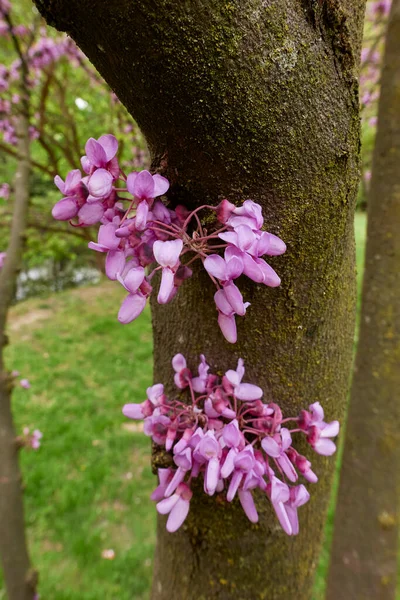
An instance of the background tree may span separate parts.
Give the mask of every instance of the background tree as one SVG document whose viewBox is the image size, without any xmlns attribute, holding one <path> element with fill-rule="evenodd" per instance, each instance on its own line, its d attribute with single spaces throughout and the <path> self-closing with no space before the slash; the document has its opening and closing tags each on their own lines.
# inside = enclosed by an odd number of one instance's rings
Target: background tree
<svg viewBox="0 0 400 600">
<path fill-rule="evenodd" d="M 334 537 L 327 597 L 332 600 L 338 598 L 395 599 L 396 587 L 398 564 L 399 481 L 400 443 L 399 432 L 400 410 L 399 392 L 400 386 L 400 325 L 399 288 L 400 248 L 398 238 L 400 219 L 399 207 L 400 181 L 398 168 L 400 157 L 400 0 L 393 0 L 387 35 L 378 118 L 378 128 L 373 160 L 371 188 L 368 200 L 368 223 L 366 261 L 363 289 L 360 333 L 348 420 L 342 470 L 335 519 Z"/>
<path fill-rule="evenodd" d="M 363 43 L 361 52 L 360 83 L 361 129 L 362 133 L 361 166 L 362 175 L 360 185 L 357 206 L 362 210 L 366 210 L 367 196 L 370 185 L 372 157 L 376 134 L 377 114 L 380 89 L 380 78 L 382 65 L 384 41 L 388 16 L 392 0 L 376 0 L 367 3 L 364 27 Z"/>
<path fill-rule="evenodd" d="M 55 223 L 51 216 L 51 206 L 60 198 L 52 181 L 56 174 L 80 164 L 81 149 L 89 136 L 99 137 L 105 130 L 121 132 L 122 161 L 124 168 L 143 166 L 147 159 L 147 153 L 143 137 L 131 117 L 72 40 L 48 27 L 29 0 L 19 0 L 12 5 L 13 32 L 24 48 L 28 43 L 27 56 L 29 64 L 30 116 L 30 147 L 32 171 L 30 182 L 30 216 L 28 221 L 24 260 L 25 269 L 37 267 L 50 260 L 59 263 L 73 260 L 82 255 L 99 267 L 104 267 L 100 255 L 94 256 L 87 251 L 87 244 L 94 236 L 94 232 L 86 228 L 71 228 Z M 15 128 L 19 110 L 18 75 L 20 59 L 15 50 L 7 23 L 0 17 L 0 35 L 2 42 L 0 73 L 0 88 L 1 92 L 0 111 L 0 248 L 6 248 L 12 216 L 12 210 L 7 201 L 12 189 L 12 177 L 19 157 Z"/>
<path fill-rule="evenodd" d="M 48 35 L 42 19 L 35 10 L 23 25 L 23 5 L 12 8 L 6 0 L 0 1 L 0 34 L 5 40 L 5 64 L 0 64 L 0 87 L 2 91 L 0 128 L 3 138 L 0 147 L 10 159 L 4 158 L 0 171 L 15 171 L 10 206 L 6 206 L 11 191 L 8 183 L 2 185 L 2 195 L 5 201 L 0 209 L 2 225 L 7 232 L 7 252 L 1 253 L 0 273 L 0 554 L 8 597 L 12 600 L 34 598 L 37 576 L 31 568 L 25 539 L 21 479 L 18 464 L 18 449 L 22 440 L 16 434 L 13 422 L 11 400 L 14 378 L 5 368 L 3 350 L 7 343 L 6 327 L 9 309 L 15 298 L 17 278 L 21 268 L 28 227 L 28 208 L 32 196 L 31 177 L 33 169 L 52 178 L 63 164 L 79 159 L 79 138 L 78 129 L 81 123 L 72 109 L 71 89 L 66 91 L 65 84 L 75 68 L 81 64 L 83 76 L 90 79 L 95 88 L 106 96 L 110 107 L 109 123 L 116 119 L 119 126 L 130 133 L 134 130 L 127 113 L 104 85 L 73 42 L 65 36 Z M 48 229 L 59 235 L 62 229 L 52 227 L 51 204 L 42 200 L 37 204 L 33 221 L 42 233 Z M 87 244 L 91 232 L 80 233 L 76 235 Z M 79 77 L 74 76 L 75 86 L 79 81 Z M 40 147 L 32 150 L 35 143 Z M 30 4 L 24 8 L 32 9 Z"/>
<path fill-rule="evenodd" d="M 324 400 L 329 417 L 343 415 L 351 357 L 355 306 L 353 216 L 358 176 L 359 129 L 357 80 L 364 2 L 280 2 L 253 0 L 226 3 L 204 1 L 184 3 L 141 1 L 135 2 L 97 0 L 89 5 L 73 0 L 52 2 L 37 0 L 37 6 L 48 22 L 71 34 L 140 125 L 151 150 L 153 170 L 162 173 L 173 183 L 168 197 L 172 206 L 179 201 L 189 207 L 217 201 L 226 196 L 234 202 L 249 197 L 262 204 L 269 230 L 280 235 L 288 244 L 288 255 L 273 262 L 284 282 L 279 290 L 259 289 L 246 282 L 242 287 L 253 307 L 238 328 L 238 345 L 225 343 L 217 327 L 211 287 L 201 273 L 191 279 L 170 307 L 153 307 L 156 381 L 170 381 L 170 359 L 177 351 L 193 358 L 191 366 L 202 351 L 219 371 L 232 366 L 240 355 L 246 361 L 249 379 L 269 391 L 269 397 L 294 410 L 303 403 Z M 250 527 L 237 505 L 230 507 L 203 498 L 194 502 L 187 525 L 172 536 L 164 531 L 164 519 L 160 519 L 152 599 L 223 598 L 309 598 L 330 488 L 332 470 L 322 458 L 316 468 L 321 476 L 319 488 L 303 517 L 303 533 L 296 539 L 287 539 L 277 527 L 273 515 L 265 505 L 260 524 Z"/>
<path fill-rule="evenodd" d="M 9 4 L 3 1 L 0 7 L 0 13 L 5 18 L 12 41 L 20 61 L 20 67 L 18 75 L 19 113 L 16 122 L 15 135 L 19 158 L 15 175 L 15 198 L 13 218 L 7 253 L 0 272 L 0 458 L 0 557 L 4 573 L 7 592 L 10 600 L 32 600 L 35 594 L 37 577 L 30 564 L 25 535 L 21 478 L 18 462 L 18 446 L 11 409 L 12 378 L 5 368 L 3 354 L 7 339 L 5 330 L 9 307 L 14 297 L 16 280 L 20 268 L 29 203 L 29 181 L 31 169 L 30 161 L 29 122 L 30 93 L 28 80 L 29 70 L 25 52 L 13 30 L 13 25 L 9 13 Z"/>
</svg>

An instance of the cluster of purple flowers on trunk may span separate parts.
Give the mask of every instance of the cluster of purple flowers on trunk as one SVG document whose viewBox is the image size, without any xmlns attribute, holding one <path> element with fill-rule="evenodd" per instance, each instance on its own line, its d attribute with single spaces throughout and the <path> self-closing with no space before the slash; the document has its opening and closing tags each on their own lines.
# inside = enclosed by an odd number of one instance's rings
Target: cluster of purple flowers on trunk
<svg viewBox="0 0 400 600">
<path fill-rule="evenodd" d="M 203 205 L 192 211 L 180 205 L 172 211 L 159 198 L 169 190 L 169 180 L 158 174 L 153 175 L 146 170 L 125 175 L 119 166 L 117 158 L 118 143 L 114 135 L 106 134 L 96 140 L 91 137 L 85 145 L 86 154 L 81 160 L 84 177 L 79 169 L 68 172 L 65 182 L 57 175 L 54 181 L 64 197 L 53 207 L 52 215 L 59 220 L 69 220 L 73 226 L 100 225 L 97 242 L 89 242 L 90 249 L 106 254 L 106 273 L 109 279 L 118 280 L 128 293 L 119 311 L 118 318 L 121 323 L 129 323 L 141 314 L 153 289 L 153 277 L 157 271 L 161 271 L 161 279 L 157 299 L 161 305 L 171 301 L 184 281 L 192 275 L 191 265 L 197 260 L 201 261 L 216 288 L 214 298 L 218 314 L 218 322 L 225 339 L 234 344 L 237 339 L 235 315 L 243 316 L 248 306 L 234 280 L 243 274 L 256 282 L 272 287 L 280 286 L 280 277 L 261 256 L 277 256 L 287 251 L 284 242 L 277 236 L 262 230 L 263 220 L 261 206 L 249 199 L 238 207 L 224 199 L 216 206 Z M 203 227 L 198 215 L 203 210 L 211 211 L 215 217 L 209 232 Z M 152 263 L 158 264 L 150 270 Z"/>
<path fill-rule="evenodd" d="M 159 485 L 151 495 L 160 514 L 168 514 L 167 531 L 174 532 L 182 525 L 188 514 L 193 493 L 191 487 L 192 480 L 202 476 L 206 495 L 219 494 L 229 503 L 237 496 L 247 517 L 253 524 L 259 520 L 252 492 L 258 488 L 271 503 L 282 528 L 289 535 L 296 535 L 299 530 L 297 509 L 309 500 L 310 494 L 302 483 L 298 484 L 299 475 L 312 484 L 318 480 L 309 460 L 292 446 L 292 434 L 302 434 L 315 452 L 327 456 L 335 453 L 336 447 L 332 440 L 339 432 L 339 421 L 324 422 L 324 411 L 317 401 L 294 417 L 284 417 L 278 403 L 262 403 L 263 390 L 255 384 L 243 382 L 244 372 L 243 360 L 239 359 L 236 370 L 228 370 L 221 378 L 209 372 L 210 368 L 202 354 L 197 376 L 193 376 L 183 355 L 178 353 L 172 360 L 175 384 L 178 389 L 178 397 L 168 398 L 161 383 L 147 389 L 147 399 L 140 404 L 125 404 L 122 414 L 133 419 L 144 419 L 144 431 L 157 445 L 162 446 L 173 456 L 174 467 L 158 469 Z M 190 403 L 183 402 L 181 391 L 185 389 L 190 393 Z"/>
</svg>

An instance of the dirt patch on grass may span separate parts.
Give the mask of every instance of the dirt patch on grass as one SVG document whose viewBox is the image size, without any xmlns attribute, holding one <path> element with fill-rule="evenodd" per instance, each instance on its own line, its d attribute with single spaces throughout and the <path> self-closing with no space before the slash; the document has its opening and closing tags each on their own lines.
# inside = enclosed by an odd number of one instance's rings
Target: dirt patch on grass
<svg viewBox="0 0 400 600">
<path fill-rule="evenodd" d="M 19 332 L 25 328 L 30 329 L 36 328 L 38 323 L 51 317 L 56 313 L 59 308 L 63 306 L 63 301 L 66 295 L 77 298 L 89 304 L 99 298 L 111 295 L 115 292 L 115 282 L 104 280 L 99 284 L 75 289 L 53 294 L 45 298 L 36 298 L 27 300 L 19 303 L 10 309 L 9 328 L 10 332 Z"/>
<path fill-rule="evenodd" d="M 29 329 L 32 325 L 36 324 L 40 321 L 45 320 L 49 318 L 53 315 L 53 310 L 47 309 L 33 309 L 28 312 L 24 314 L 16 315 L 11 313 L 11 317 L 9 321 L 9 328 L 11 332 L 16 332 L 21 330 L 26 327 Z"/>
</svg>

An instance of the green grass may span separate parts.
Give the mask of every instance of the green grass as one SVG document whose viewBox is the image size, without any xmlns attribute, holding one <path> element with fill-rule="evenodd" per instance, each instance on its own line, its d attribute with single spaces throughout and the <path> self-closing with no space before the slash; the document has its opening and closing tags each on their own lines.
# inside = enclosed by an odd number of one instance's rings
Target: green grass
<svg viewBox="0 0 400 600">
<path fill-rule="evenodd" d="M 150 583 L 152 554 L 155 538 L 155 511 L 148 496 L 155 482 L 149 467 L 149 440 L 139 431 L 133 431 L 120 411 L 124 402 L 144 400 L 146 388 L 152 381 L 152 340 L 149 313 L 145 312 L 135 325 L 122 327 L 115 318 L 124 292 L 116 283 L 106 282 L 99 286 L 60 294 L 45 300 L 30 300 L 15 307 L 11 319 L 11 344 L 7 352 L 7 363 L 10 369 L 17 369 L 32 382 L 31 390 L 25 390 L 17 386 L 14 397 L 15 420 L 19 431 L 25 426 L 40 428 L 44 434 L 42 446 L 37 452 L 21 451 L 29 539 L 33 562 L 40 572 L 40 594 L 45 600 L 97 600 L 101 598 L 125 600 L 146 598 Z M 101 557 L 102 549 L 114 549 L 115 560 L 107 560 Z"/>
<path fill-rule="evenodd" d="M 122 327 L 116 320 L 117 309 L 124 293 L 116 283 L 102 282 L 99 286 L 66 292 L 43 299 L 30 300 L 13 307 L 10 323 L 10 345 L 7 351 L 7 365 L 31 381 L 31 390 L 15 387 L 14 412 L 18 432 L 25 426 L 42 429 L 44 435 L 41 448 L 37 452 L 21 451 L 29 541 L 33 562 L 40 572 L 40 591 L 42 600 L 143 600 L 148 597 L 155 537 L 155 509 L 148 497 L 155 483 L 149 467 L 149 441 L 140 431 L 140 425 L 127 421 L 119 411 L 125 402 L 144 400 L 146 387 L 152 383 L 152 342 L 149 312 L 145 312 L 135 324 Z M 357 214 L 356 223 L 358 265 L 360 274 L 365 238 L 365 217 Z M 315 600 L 319 600 L 327 562 L 327 545 L 319 569 Z M 104 549 L 114 549 L 115 559 L 107 560 L 100 555 Z M 328 521 L 328 538 L 332 525 L 332 511 Z M 6 597 L 0 586 L 0 600 Z"/>
</svg>

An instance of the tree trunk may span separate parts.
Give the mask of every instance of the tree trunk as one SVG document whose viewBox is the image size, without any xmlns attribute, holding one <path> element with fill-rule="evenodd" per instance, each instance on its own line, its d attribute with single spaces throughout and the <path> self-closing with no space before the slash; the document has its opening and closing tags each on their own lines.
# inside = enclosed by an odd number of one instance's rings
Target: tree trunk
<svg viewBox="0 0 400 600">
<path fill-rule="evenodd" d="M 368 199 L 368 230 L 360 334 L 351 398 L 336 515 L 333 546 L 327 599 L 356 598 L 362 600 L 395 600 L 398 565 L 397 551 L 399 534 L 400 456 L 400 275 L 400 173 L 400 0 L 393 0 L 387 35 L 379 108 L 377 137 L 374 152 L 370 195 Z"/>
<path fill-rule="evenodd" d="M 202 352 L 215 369 L 234 368 L 239 356 L 245 360 L 248 380 L 264 387 L 266 400 L 275 399 L 289 412 L 321 399 L 330 418 L 343 416 L 351 359 L 355 306 L 353 215 L 358 175 L 359 122 L 356 78 L 360 48 L 364 0 L 327 0 L 322 3 L 304 0 L 189 0 L 177 3 L 171 0 L 94 0 L 88 4 L 75 0 L 35 1 L 48 22 L 69 33 L 92 61 L 138 123 L 146 137 L 152 156 L 152 168 L 171 180 L 170 204 L 181 202 L 191 207 L 205 203 L 217 204 L 224 196 L 235 202 L 250 198 L 262 205 L 268 230 L 283 237 L 288 246 L 288 254 L 270 261 L 284 281 L 279 289 L 268 289 L 244 280 L 240 284 L 246 300 L 252 303 L 245 318 L 239 319 L 237 345 L 225 343 L 217 326 L 212 286 L 206 274 L 198 272 L 182 288 L 171 306 L 153 306 L 155 381 L 172 381 L 171 357 L 181 351 L 193 366 Z M 302 511 L 300 537 L 291 540 L 282 533 L 265 499 L 260 499 L 262 516 L 259 525 L 250 525 L 239 507 L 199 495 L 193 502 L 186 525 L 173 535 L 165 533 L 163 517 L 159 519 L 152 599 L 201 600 L 309 598 L 320 544 L 334 463 L 321 458 L 315 462 L 321 478 L 308 508 Z"/>
<path fill-rule="evenodd" d="M 21 264 L 29 201 L 29 178 L 30 174 L 28 101 L 22 101 L 20 114 L 18 118 L 17 127 L 18 149 L 19 157 L 15 178 L 15 198 L 10 238 L 5 263 L 0 273 L 0 556 L 4 574 L 6 590 L 9 600 L 32 600 L 35 594 L 37 575 L 31 568 L 26 541 L 23 508 L 22 483 L 18 462 L 18 448 L 11 410 L 12 378 L 5 368 L 4 363 L 3 350 L 7 343 L 6 326 L 8 311 L 14 297 L 17 277 Z"/>
</svg>

